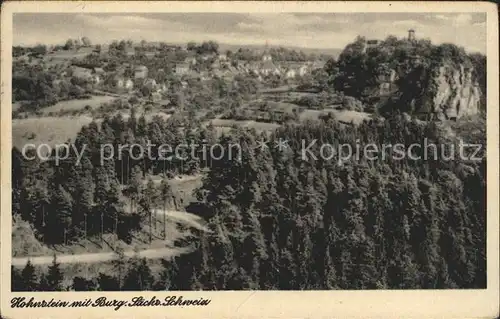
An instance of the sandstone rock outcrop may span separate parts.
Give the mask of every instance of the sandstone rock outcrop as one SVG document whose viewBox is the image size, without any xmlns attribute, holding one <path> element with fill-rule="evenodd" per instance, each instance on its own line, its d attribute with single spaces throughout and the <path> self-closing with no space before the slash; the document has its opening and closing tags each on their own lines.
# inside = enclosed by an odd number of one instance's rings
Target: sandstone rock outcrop
<svg viewBox="0 0 500 319">
<path fill-rule="evenodd" d="M 448 62 L 443 62 L 439 64 L 431 66 L 420 66 L 411 70 L 407 73 L 403 74 L 398 88 L 393 96 L 395 100 L 393 104 L 389 104 L 388 110 L 399 108 L 407 112 L 423 119 L 432 119 L 441 120 L 458 119 L 465 116 L 474 115 L 480 113 L 480 104 L 482 93 L 477 82 L 473 77 L 474 70 L 471 65 Z"/>
<path fill-rule="evenodd" d="M 449 64 L 445 64 L 440 66 L 435 77 L 431 78 L 431 80 L 435 86 L 434 96 L 429 96 L 432 100 L 431 104 L 433 113 L 440 119 L 457 119 L 469 115 L 474 115 L 478 113 L 481 94 L 478 84 L 473 82 L 472 75 L 472 68 L 461 65 L 457 68 Z"/>
</svg>

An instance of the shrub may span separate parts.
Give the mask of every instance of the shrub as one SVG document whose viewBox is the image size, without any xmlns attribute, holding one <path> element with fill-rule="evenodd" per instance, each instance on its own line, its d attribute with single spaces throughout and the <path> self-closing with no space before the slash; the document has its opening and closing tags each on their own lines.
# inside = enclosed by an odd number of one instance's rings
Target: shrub
<svg viewBox="0 0 500 319">
<path fill-rule="evenodd" d="M 362 102 L 353 97 L 349 96 L 344 96 L 342 100 L 342 109 L 344 109 L 354 111 L 363 111 L 364 108 Z"/>
</svg>

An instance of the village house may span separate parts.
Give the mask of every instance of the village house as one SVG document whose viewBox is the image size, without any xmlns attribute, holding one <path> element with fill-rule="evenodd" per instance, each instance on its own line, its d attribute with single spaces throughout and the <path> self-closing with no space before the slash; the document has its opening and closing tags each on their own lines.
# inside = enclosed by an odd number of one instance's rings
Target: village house
<svg viewBox="0 0 500 319">
<path fill-rule="evenodd" d="M 222 66 L 219 60 L 215 59 L 217 60 L 214 60 L 210 66 L 210 69 L 214 70 L 218 70 L 218 69 L 222 68 Z"/>
<path fill-rule="evenodd" d="M 93 68 L 91 74 L 91 80 L 94 85 L 101 83 L 105 74 L 105 70 L 99 67 L 95 67 L 97 68 Z"/>
<path fill-rule="evenodd" d="M 272 75 L 272 74 L 277 75 L 281 74 L 280 73 L 279 69 L 269 60 L 265 60 L 261 65 L 259 69 L 259 73 L 265 76 Z"/>
<path fill-rule="evenodd" d="M 162 93 L 167 92 L 168 88 L 167 84 L 165 83 L 161 83 L 163 84 L 158 84 L 156 90 L 157 92 Z"/>
<path fill-rule="evenodd" d="M 317 70 L 319 69 L 323 69 L 326 63 L 325 61 L 320 60 L 316 60 L 312 62 L 310 67 L 311 71 Z"/>
<path fill-rule="evenodd" d="M 224 79 L 229 81 L 230 80 L 234 78 L 234 74 L 228 69 L 223 69 L 221 70 L 217 70 L 213 72 L 213 75 L 219 78 Z"/>
<path fill-rule="evenodd" d="M 284 74 L 286 79 L 292 79 L 298 76 L 302 76 L 306 75 L 309 71 L 309 66 L 306 64 L 298 62 L 290 62 L 285 64 L 285 70 Z"/>
<path fill-rule="evenodd" d="M 301 76 L 305 76 L 309 71 L 309 67 L 306 65 L 301 65 L 298 69 L 298 75 Z"/>
<path fill-rule="evenodd" d="M 296 70 L 292 68 L 287 68 L 285 72 L 284 71 L 285 75 L 285 78 L 290 79 L 292 79 L 296 77 Z"/>
<path fill-rule="evenodd" d="M 260 69 L 260 63 L 258 62 L 252 61 L 245 65 L 245 67 L 248 71 L 249 74 L 258 75 L 259 75 Z"/>
<path fill-rule="evenodd" d="M 129 79 L 117 74 L 113 76 L 107 81 L 108 85 L 117 90 L 122 90 L 131 91 L 134 87 L 134 82 L 130 79 Z"/>
<path fill-rule="evenodd" d="M 366 46 L 364 48 L 364 52 L 366 52 L 373 49 L 377 48 L 379 46 L 380 42 L 379 40 L 371 39 L 366 41 Z"/>
<path fill-rule="evenodd" d="M 262 61 L 259 68 L 259 73 L 262 75 L 266 76 L 274 74 L 275 75 L 280 75 L 280 71 L 273 62 L 271 54 L 266 49 L 262 57 Z"/>
<path fill-rule="evenodd" d="M 102 81 L 101 76 L 100 76 L 96 74 L 92 74 L 91 80 L 92 84 L 97 85 L 101 83 Z"/>
<path fill-rule="evenodd" d="M 133 47 L 127 47 L 129 46 L 125 47 L 125 53 L 127 56 L 131 56 L 135 55 L 135 48 Z"/>
<path fill-rule="evenodd" d="M 193 66 L 197 64 L 197 61 L 195 56 L 189 56 L 184 59 L 184 64 L 187 64 L 189 66 Z"/>
<path fill-rule="evenodd" d="M 221 52 L 218 56 L 218 60 L 221 61 L 227 61 L 228 59 L 226 54 L 222 53 Z"/>
<path fill-rule="evenodd" d="M 177 63 L 174 70 L 175 74 L 179 75 L 181 76 L 186 74 L 189 73 L 190 69 L 190 65 L 186 63 Z"/>
<path fill-rule="evenodd" d="M 150 96 L 151 101 L 156 102 L 160 101 L 162 99 L 162 95 L 158 92 L 152 92 Z"/>
<path fill-rule="evenodd" d="M 99 67 L 95 67 L 94 69 L 93 67 L 93 73 L 101 76 L 105 74 L 105 72 L 103 68 Z"/>
<path fill-rule="evenodd" d="M 124 82 L 124 89 L 128 90 L 129 91 L 133 89 L 134 87 L 134 82 L 130 79 L 125 79 Z"/>
<path fill-rule="evenodd" d="M 134 70 L 134 78 L 137 79 L 143 79 L 147 78 L 148 73 L 148 69 L 146 66 L 140 65 L 141 66 L 137 66 Z"/>
<path fill-rule="evenodd" d="M 257 76 L 266 76 L 274 74 L 276 75 L 280 75 L 281 73 L 280 69 L 272 62 L 272 58 L 271 55 L 266 52 L 265 52 L 262 57 L 261 61 L 259 62 L 254 61 L 247 64 L 245 67 L 248 71 L 247 70 L 248 73 L 253 74 Z"/>
</svg>

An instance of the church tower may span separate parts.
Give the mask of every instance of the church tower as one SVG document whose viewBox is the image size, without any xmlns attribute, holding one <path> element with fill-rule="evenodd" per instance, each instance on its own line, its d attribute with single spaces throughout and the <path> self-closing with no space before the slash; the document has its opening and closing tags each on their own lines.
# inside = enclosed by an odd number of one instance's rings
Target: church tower
<svg viewBox="0 0 500 319">
<path fill-rule="evenodd" d="M 269 52 L 268 43 L 266 40 L 266 44 L 264 52 L 262 57 L 262 61 L 272 61 L 272 57 L 270 53 Z"/>
</svg>

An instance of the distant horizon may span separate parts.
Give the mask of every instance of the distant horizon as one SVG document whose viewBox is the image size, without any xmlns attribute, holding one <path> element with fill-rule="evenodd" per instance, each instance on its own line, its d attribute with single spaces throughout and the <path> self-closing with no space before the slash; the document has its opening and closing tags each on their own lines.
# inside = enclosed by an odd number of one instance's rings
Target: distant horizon
<svg viewBox="0 0 500 319">
<path fill-rule="evenodd" d="M 207 38 L 206 40 L 196 42 L 196 41 L 177 42 L 165 41 L 149 41 L 145 39 L 146 43 L 154 43 L 152 44 L 164 43 L 168 45 L 184 47 L 190 42 L 194 42 L 197 44 L 201 44 L 204 42 L 213 41 L 217 42 L 219 46 L 238 47 L 238 46 L 245 47 L 265 47 L 266 45 L 271 48 L 280 48 L 278 47 L 288 48 L 310 50 L 322 50 L 326 51 L 333 50 L 343 50 L 345 47 L 320 48 L 322 47 L 305 47 L 294 45 L 286 45 L 267 43 L 258 44 L 252 43 L 230 44 L 232 43 L 222 43 L 214 39 Z M 44 42 L 26 44 L 22 43 L 14 44 L 12 46 L 28 47 L 32 47 L 37 45 L 41 45 L 54 46 L 61 45 L 63 46 L 68 39 L 80 39 L 85 36 L 79 36 L 69 37 L 57 42 L 51 43 L 42 43 Z M 103 42 L 92 42 L 91 46 L 93 47 L 96 45 L 110 45 L 113 41 L 130 40 L 126 37 Z M 137 41 L 132 40 L 134 44 L 138 44 L 143 40 Z"/>
<path fill-rule="evenodd" d="M 108 44 L 115 40 L 129 39 L 135 42 L 164 42 L 181 46 L 193 41 L 198 43 L 211 40 L 227 46 L 264 46 L 267 42 L 270 47 L 290 47 L 321 51 L 341 50 L 358 36 L 382 40 L 391 35 L 401 38 L 407 37 L 408 29 L 416 29 L 416 39 L 429 39 L 433 44 L 452 43 L 465 48 L 466 52 L 475 52 L 486 53 L 486 15 L 482 13 L 290 13 L 271 13 L 258 14 L 224 13 L 84 13 L 14 13 L 13 45 L 31 46 L 38 44 L 54 45 L 63 44 L 69 38 L 80 38 L 86 35 L 93 44 Z"/>
</svg>

